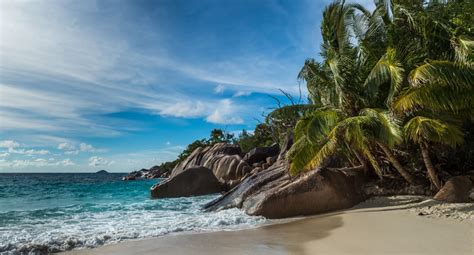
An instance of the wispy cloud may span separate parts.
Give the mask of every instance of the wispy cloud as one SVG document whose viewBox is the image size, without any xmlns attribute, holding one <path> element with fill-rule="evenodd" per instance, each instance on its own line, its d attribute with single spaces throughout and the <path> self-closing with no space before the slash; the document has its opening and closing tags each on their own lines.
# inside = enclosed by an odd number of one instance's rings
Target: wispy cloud
<svg viewBox="0 0 474 255">
<path fill-rule="evenodd" d="M 243 123 L 243 119 L 239 116 L 235 116 L 235 108 L 237 108 L 237 106 L 233 105 L 232 101 L 228 99 L 224 99 L 220 101 L 219 106 L 218 108 L 214 109 L 212 113 L 206 117 L 206 120 L 212 123 L 223 124 L 239 124 Z"/>
<path fill-rule="evenodd" d="M 69 159 L 65 159 L 61 160 L 58 161 L 53 158 L 47 159 L 42 158 L 39 158 L 35 159 L 26 159 L 18 160 L 20 159 L 12 160 L 0 159 L 0 169 L 5 168 L 5 169 L 33 167 L 42 167 L 61 166 L 65 167 L 66 166 L 71 166 L 75 165 L 75 163 Z"/>
</svg>

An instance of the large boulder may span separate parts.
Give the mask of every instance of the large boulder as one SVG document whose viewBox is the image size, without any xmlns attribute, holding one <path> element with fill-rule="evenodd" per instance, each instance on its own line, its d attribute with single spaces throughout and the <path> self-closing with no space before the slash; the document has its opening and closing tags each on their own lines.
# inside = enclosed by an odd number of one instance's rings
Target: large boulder
<svg viewBox="0 0 474 255">
<path fill-rule="evenodd" d="M 438 192 L 434 197 L 434 199 L 441 201 L 452 203 L 459 203 L 470 202 L 470 197 L 469 199 L 470 192 L 473 186 L 471 179 L 467 176 L 457 176 L 449 179 L 445 184 Z"/>
<path fill-rule="evenodd" d="M 250 165 L 260 162 L 264 161 L 269 157 L 273 157 L 278 155 L 280 151 L 280 149 L 279 145 L 275 143 L 271 146 L 267 147 L 257 147 L 251 150 L 244 156 L 243 160 L 247 162 Z"/>
<path fill-rule="evenodd" d="M 170 178 L 151 187 L 151 196 L 154 198 L 159 198 L 182 197 L 203 195 L 217 193 L 221 191 L 222 189 L 221 185 L 211 170 L 204 167 L 195 167 L 193 168 L 189 168 Z"/>
<path fill-rule="evenodd" d="M 204 166 L 206 162 L 213 158 L 217 155 L 241 155 L 241 150 L 239 146 L 230 144 L 222 143 L 217 143 L 212 146 L 200 147 L 196 149 L 184 160 L 173 169 L 171 176 L 176 175 L 188 168 L 199 166 Z"/>
<path fill-rule="evenodd" d="M 202 147 L 198 148 L 182 162 L 175 167 L 172 172 L 171 177 L 173 177 L 191 167 L 203 166 L 212 170 L 214 174 L 223 184 L 233 180 L 239 180 L 244 176 L 251 171 L 250 166 L 244 161 L 242 159 L 240 155 L 241 151 L 240 147 L 236 145 L 222 143 L 218 143 L 212 146 Z"/>
<path fill-rule="evenodd" d="M 288 173 L 288 162 L 280 160 L 270 167 L 247 178 L 241 183 L 233 189 L 221 197 L 205 205 L 205 209 L 209 211 L 236 207 L 244 209 L 247 214 L 254 215 L 260 215 L 269 218 L 281 218 L 322 213 L 348 208 L 353 206 L 360 202 L 364 199 L 362 188 L 365 178 L 363 171 L 343 171 L 323 169 L 318 169 L 291 179 Z"/>
<path fill-rule="evenodd" d="M 216 177 L 222 182 L 228 182 L 234 180 L 240 180 L 244 176 L 251 171 L 250 166 L 244 161 L 242 159 L 239 155 L 218 155 L 213 158 L 205 162 L 204 166 L 212 169 Z"/>
</svg>

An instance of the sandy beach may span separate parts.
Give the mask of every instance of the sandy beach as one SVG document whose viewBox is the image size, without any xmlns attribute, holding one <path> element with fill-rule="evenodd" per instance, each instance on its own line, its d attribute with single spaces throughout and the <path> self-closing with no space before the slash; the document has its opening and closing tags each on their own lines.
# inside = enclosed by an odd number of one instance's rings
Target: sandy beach
<svg viewBox="0 0 474 255">
<path fill-rule="evenodd" d="M 63 253 L 69 255 L 122 254 L 126 255 L 133 254 L 474 254 L 474 204 L 442 204 L 433 200 L 421 197 L 405 196 L 383 198 L 374 198 L 348 210 L 310 217 L 294 219 L 284 223 L 269 225 L 253 229 L 207 233 L 187 234 L 165 236 L 158 238 L 117 243 L 93 249 L 75 250 Z"/>
</svg>

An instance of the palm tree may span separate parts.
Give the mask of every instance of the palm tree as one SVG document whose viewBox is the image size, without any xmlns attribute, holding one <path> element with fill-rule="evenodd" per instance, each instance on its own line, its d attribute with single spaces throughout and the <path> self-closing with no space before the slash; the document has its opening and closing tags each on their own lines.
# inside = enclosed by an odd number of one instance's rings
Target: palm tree
<svg viewBox="0 0 474 255">
<path fill-rule="evenodd" d="M 324 10 L 321 31 L 324 39 L 321 48 L 322 63 L 311 59 L 307 60 L 298 77 L 306 81 L 312 105 L 319 109 L 305 114 L 297 123 L 295 129 L 295 144 L 288 155 L 291 162 L 290 171 L 294 174 L 320 166 L 332 155 L 339 153 L 351 162 L 358 162 L 367 168 L 369 166 L 380 176 L 382 175 L 373 151 L 377 147 L 382 150 L 396 170 L 410 183 L 414 184 L 414 178 L 402 165 L 393 154 L 392 150 L 401 140 L 400 121 L 420 111 L 449 111 L 454 114 L 472 117 L 474 101 L 472 51 L 474 44 L 468 37 L 459 34 L 459 29 L 446 25 L 430 13 L 431 3 L 426 7 L 422 1 L 377 1 L 375 10 L 371 13 L 359 5 L 347 4 L 343 1 L 335 1 Z M 441 123 L 449 128 L 445 131 L 436 126 L 445 138 L 456 133 L 452 124 L 449 125 L 436 118 L 432 118 L 433 123 Z M 425 159 L 427 145 L 432 142 L 447 143 L 440 140 L 426 139 L 419 144 Z M 422 131 L 430 127 L 419 126 Z M 405 128 L 406 132 L 413 130 Z M 432 166 L 428 171 L 433 172 Z"/>
<path fill-rule="evenodd" d="M 372 151 L 375 146 L 379 146 L 397 171 L 410 183 L 414 183 L 414 179 L 410 173 L 403 168 L 391 151 L 394 145 L 400 141 L 400 130 L 397 121 L 387 112 L 382 109 L 363 108 L 375 104 L 369 93 L 363 93 L 363 89 L 369 87 L 374 91 L 382 84 L 389 82 L 392 88 L 385 103 L 390 102 L 400 87 L 403 70 L 395 59 L 395 50 L 389 49 L 385 54 L 381 51 L 375 53 L 361 47 L 369 45 L 369 41 L 381 32 L 381 19 L 377 18 L 378 12 L 370 13 L 360 6 L 356 5 L 347 5 L 343 2 L 336 1 L 325 9 L 323 16 L 322 29 L 323 36 L 322 55 L 325 62 L 319 63 L 313 59 L 307 60 L 298 77 L 306 81 L 311 101 L 316 106 L 325 107 L 306 116 L 297 123 L 295 130 L 296 143 L 289 155 L 292 161 L 291 170 L 293 174 L 302 169 L 312 169 L 320 165 L 325 159 L 338 150 L 342 150 L 347 159 L 358 162 L 366 167 L 371 166 L 379 176 L 382 176 L 379 165 Z M 351 31 L 359 31 L 356 35 L 360 43 L 355 48 L 350 41 Z M 368 57 L 375 59 L 380 58 L 373 68 L 369 70 L 366 64 Z M 365 29 L 359 26 L 366 24 Z M 378 53 L 383 55 L 375 58 Z"/>
<path fill-rule="evenodd" d="M 439 190 L 443 186 L 437 175 L 437 171 L 433 165 L 429 153 L 429 144 L 444 144 L 450 146 L 455 146 L 461 144 L 463 141 L 463 133 L 460 128 L 456 125 L 451 124 L 438 119 L 434 119 L 422 116 L 416 116 L 408 121 L 404 127 L 405 133 L 408 139 L 419 145 L 422 155 L 423 160 L 427 169 L 431 183 Z"/>
</svg>

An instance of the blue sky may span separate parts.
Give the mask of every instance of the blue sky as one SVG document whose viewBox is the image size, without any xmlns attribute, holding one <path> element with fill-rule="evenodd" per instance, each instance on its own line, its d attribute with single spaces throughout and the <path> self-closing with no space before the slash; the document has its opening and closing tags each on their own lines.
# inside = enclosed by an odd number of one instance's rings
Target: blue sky
<svg viewBox="0 0 474 255">
<path fill-rule="evenodd" d="M 68 1 L 51 0 L 47 1 L 0 1 L 0 172 L 87 172 L 105 169 L 119 173 L 150 166 L 175 158 L 189 142 L 208 136 L 210 129 L 221 128 L 232 132 L 244 129 L 252 129 L 261 115 L 276 105 L 270 95 L 282 97 L 279 88 L 298 96 L 298 83 L 296 75 L 307 57 L 317 57 L 320 43 L 319 25 L 323 8 L 330 1 L 222 0 L 118 1 Z"/>
</svg>

